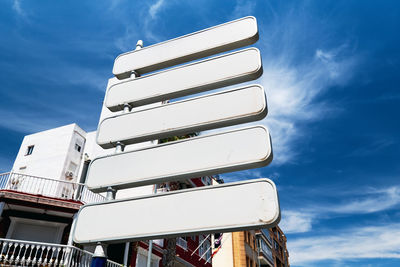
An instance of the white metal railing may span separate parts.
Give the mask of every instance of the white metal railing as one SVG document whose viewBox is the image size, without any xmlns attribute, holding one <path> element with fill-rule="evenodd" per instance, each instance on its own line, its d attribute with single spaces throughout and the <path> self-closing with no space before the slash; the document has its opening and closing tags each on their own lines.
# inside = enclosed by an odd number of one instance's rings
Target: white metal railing
<svg viewBox="0 0 400 267">
<path fill-rule="evenodd" d="M 188 249 L 187 242 L 186 240 L 180 237 L 178 238 L 177 239 L 177 245 L 184 249 L 185 250 L 187 250 Z"/>
<path fill-rule="evenodd" d="M 93 254 L 87 251 L 72 246 L 37 242 L 17 240 L 5 239 L 0 238 L 0 262 L 1 266 L 37 266 L 72 267 L 89 267 L 93 256 Z M 123 265 L 117 263 L 109 260 L 107 260 L 107 267 L 122 267 Z"/>
<path fill-rule="evenodd" d="M 101 195 L 91 192 L 84 184 L 39 177 L 23 174 L 9 172 L 7 173 L 0 174 L 0 190 L 8 190 L 32 194 L 55 198 L 80 201 L 84 203 L 89 203 L 102 202 L 106 198 Z"/>
</svg>

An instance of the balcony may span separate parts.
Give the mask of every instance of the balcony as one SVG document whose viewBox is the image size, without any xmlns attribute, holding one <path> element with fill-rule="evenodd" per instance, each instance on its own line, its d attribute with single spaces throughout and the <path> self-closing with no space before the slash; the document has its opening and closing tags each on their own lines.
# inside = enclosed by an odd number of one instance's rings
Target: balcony
<svg viewBox="0 0 400 267">
<path fill-rule="evenodd" d="M 84 184 L 46 178 L 9 172 L 9 173 L 0 174 L 0 190 L 23 193 L 25 194 L 38 195 L 46 197 L 60 199 L 64 200 L 81 202 L 85 204 L 91 203 L 102 202 L 106 198 L 101 195 L 91 192 Z"/>
<path fill-rule="evenodd" d="M 262 235 L 265 236 L 266 239 L 268 240 L 269 244 L 273 245 L 272 244 L 272 239 L 271 237 L 268 229 L 261 229 Z"/>
<path fill-rule="evenodd" d="M 259 240 L 260 244 L 259 251 L 259 258 L 261 262 L 261 263 L 266 264 L 272 266 L 271 263 L 273 263 L 273 257 L 271 248 L 270 248 L 264 240 L 265 239 L 260 238 Z"/>
<path fill-rule="evenodd" d="M 93 254 L 72 246 L 46 243 L 16 240 L 4 239 L 0 238 L 0 266 L 50 266 L 59 267 L 63 266 L 76 267 L 89 267 L 93 256 Z M 109 260 L 107 260 L 107 267 L 122 267 L 123 265 L 117 263 Z"/>
</svg>

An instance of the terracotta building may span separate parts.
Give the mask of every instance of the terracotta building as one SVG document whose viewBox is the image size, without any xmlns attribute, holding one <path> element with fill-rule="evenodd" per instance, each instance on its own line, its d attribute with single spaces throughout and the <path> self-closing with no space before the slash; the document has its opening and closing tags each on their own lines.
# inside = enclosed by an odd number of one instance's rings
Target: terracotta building
<svg viewBox="0 0 400 267">
<path fill-rule="evenodd" d="M 289 255 L 286 246 L 286 238 L 281 229 L 277 226 L 269 229 L 266 229 L 228 233 L 222 234 L 221 242 L 217 242 L 217 245 L 214 245 L 213 254 L 213 267 L 226 267 L 230 266 L 237 267 L 268 267 L 289 267 Z"/>
</svg>

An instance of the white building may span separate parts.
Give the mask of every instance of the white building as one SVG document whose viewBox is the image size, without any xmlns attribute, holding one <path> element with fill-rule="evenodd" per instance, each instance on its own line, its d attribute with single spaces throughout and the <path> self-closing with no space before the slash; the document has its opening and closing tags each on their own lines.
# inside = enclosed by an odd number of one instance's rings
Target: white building
<svg viewBox="0 0 400 267">
<path fill-rule="evenodd" d="M 79 183 L 82 167 L 87 133 L 74 123 L 65 126 L 25 136 L 23 140 L 11 172 L 0 174 L 0 213 L 1 217 L 0 226 L 0 264 L 6 266 L 46 266 L 52 264 L 52 266 L 89 266 L 92 256 L 90 252 L 77 248 L 73 244 L 70 232 L 75 214 L 83 204 L 104 201 L 104 197 L 88 190 L 83 183 Z M 114 262 L 109 261 L 109 266 L 122 266 Z"/>
<path fill-rule="evenodd" d="M 72 181 L 76 182 L 78 178 L 79 169 L 83 156 L 83 150 L 85 146 L 86 138 L 86 132 L 81 129 L 78 125 L 74 124 L 68 125 L 25 136 L 23 140 L 12 169 L 13 172 L 35 176 L 67 181 Z"/>
</svg>

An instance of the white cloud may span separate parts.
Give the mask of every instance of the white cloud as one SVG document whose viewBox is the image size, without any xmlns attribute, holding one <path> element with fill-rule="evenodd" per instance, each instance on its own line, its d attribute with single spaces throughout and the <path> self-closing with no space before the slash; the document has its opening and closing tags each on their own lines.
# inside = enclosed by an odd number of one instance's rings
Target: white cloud
<svg viewBox="0 0 400 267">
<path fill-rule="evenodd" d="M 347 259 L 352 260 L 357 259 L 380 258 L 400 258 L 400 224 L 363 227 L 357 227 L 345 230 L 335 231 L 327 235 L 322 235 L 310 236 L 306 238 L 298 238 L 290 241 L 287 248 L 290 252 L 290 260 L 292 266 L 310 266 L 312 262 L 316 262 L 324 260 L 330 260 L 339 261 Z"/>
<path fill-rule="evenodd" d="M 393 186 L 388 188 L 377 190 L 374 192 L 369 192 L 368 195 L 359 199 L 355 199 L 344 204 L 326 208 L 327 211 L 332 212 L 346 214 L 364 214 L 377 212 L 385 210 L 390 209 L 400 204 L 400 186 Z"/>
<path fill-rule="evenodd" d="M 329 204 L 320 204 L 302 207 L 300 210 L 283 210 L 280 225 L 286 234 L 295 233 L 299 233 L 310 232 L 314 223 L 318 220 L 327 219 L 340 215 L 340 216 L 345 215 L 369 214 L 392 209 L 400 205 L 400 186 L 392 186 L 388 188 L 359 190 L 365 193 L 360 195 L 359 192 L 353 192 L 353 196 L 339 197 L 342 199 L 346 199 L 346 201 L 341 203 L 337 203 L 333 205 Z M 353 197 L 356 193 L 359 197 Z"/>
<path fill-rule="evenodd" d="M 132 18 L 119 9 L 113 9 L 113 11 L 117 16 L 121 17 L 123 22 L 125 25 L 125 30 L 121 37 L 117 38 L 114 43 L 117 48 L 122 52 L 130 51 L 135 49 L 135 44 L 139 39 L 143 39 L 146 41 L 143 45 L 147 46 L 149 41 L 155 43 L 160 42 L 163 38 L 160 32 L 156 28 L 158 22 L 159 14 L 162 9 L 171 4 L 171 2 L 167 2 L 163 0 L 158 0 L 149 6 L 146 4 L 136 5 L 134 10 L 131 11 L 143 18 L 139 20 L 132 20 Z"/>
<path fill-rule="evenodd" d="M 237 0 L 233 11 L 231 17 L 233 19 L 237 19 L 241 17 L 253 15 L 255 9 L 256 3 L 255 1 Z"/>
<path fill-rule="evenodd" d="M 296 233 L 301 233 L 310 231 L 312 227 L 312 222 L 314 218 L 314 214 L 298 211 L 285 211 L 281 213 L 283 217 L 282 216 L 281 223 L 278 225 L 281 227 L 285 234 Z"/>
<path fill-rule="evenodd" d="M 275 11 L 270 7 L 272 16 L 265 16 L 269 19 L 266 24 L 261 17 L 258 22 L 260 33 L 260 40 L 258 44 L 262 53 L 264 74 L 259 81 L 266 88 L 269 112 L 266 119 L 262 123 L 270 129 L 274 154 L 274 164 L 295 163 L 302 151 L 298 145 L 300 140 L 308 134 L 306 123 L 325 118 L 339 109 L 318 98 L 334 85 L 345 85 L 351 78 L 357 65 L 358 59 L 347 40 L 332 43 L 329 39 L 331 29 L 327 29 L 317 26 L 325 24 L 314 21 L 308 14 L 302 14 L 308 9 L 296 7 L 296 10 L 289 10 L 277 16 Z M 158 42 L 165 39 L 156 28 L 160 15 L 160 11 L 176 3 L 159 0 L 149 6 L 145 5 L 137 12 L 145 16 L 139 25 L 127 25 L 125 34 L 116 41 L 116 46 L 123 52 L 134 49 L 134 45 L 138 39 L 144 38 L 147 42 Z M 251 14 L 256 9 L 255 1 L 238 0 L 230 16 L 235 18 Z M 304 56 L 304 47 L 310 50 L 308 56 Z M 138 27 L 142 29 L 142 36 L 136 34 Z"/>
<path fill-rule="evenodd" d="M 23 133 L 28 133 L 26 132 L 32 133 L 60 126 L 60 121 L 54 117 L 53 119 L 48 116 L 48 114 L 40 114 L 40 111 L 34 112 L 17 112 L 10 110 L 0 109 L 2 116 L 0 116 L 0 124 L 5 128 L 15 131 Z"/>
<path fill-rule="evenodd" d="M 12 7 L 17 14 L 23 17 L 27 16 L 26 15 L 25 11 L 22 9 L 21 5 L 21 1 L 19 0 L 14 0 L 13 3 Z"/>
<path fill-rule="evenodd" d="M 150 6 L 149 11 L 149 15 L 150 15 L 152 19 L 156 19 L 156 17 L 158 13 L 162 7 L 164 3 L 164 0 L 159 0 L 157 1 L 153 4 Z"/>
<path fill-rule="evenodd" d="M 290 162 L 296 159 L 300 152 L 295 149 L 295 145 L 298 144 L 298 140 L 307 134 L 306 128 L 301 126 L 305 123 L 322 119 L 331 114 L 336 108 L 318 99 L 321 94 L 325 92 L 334 85 L 345 85 L 350 78 L 351 71 L 355 66 L 357 59 L 353 56 L 343 59 L 341 53 L 347 53 L 344 45 L 338 48 L 323 52 L 320 48 L 316 50 L 316 56 L 299 63 L 294 62 L 292 53 L 295 48 L 286 48 L 274 53 L 268 52 L 268 48 L 262 49 L 260 51 L 267 51 L 263 53 L 263 65 L 264 73 L 260 81 L 266 90 L 269 112 L 266 118 L 263 122 L 270 130 L 274 152 L 274 164 L 281 164 Z M 277 46 L 286 47 L 286 43 L 278 43 Z M 297 42 L 294 40 L 286 40 L 283 42 Z M 295 39 L 296 35 L 291 38 Z"/>
<path fill-rule="evenodd" d="M 362 146 L 360 146 L 349 152 L 345 157 L 359 157 L 372 156 L 376 156 L 377 154 L 378 153 L 384 149 L 393 145 L 396 143 L 394 140 L 388 139 L 380 139 L 382 138 L 377 139 L 374 135 L 369 142 L 366 142 L 366 144 Z"/>
</svg>

